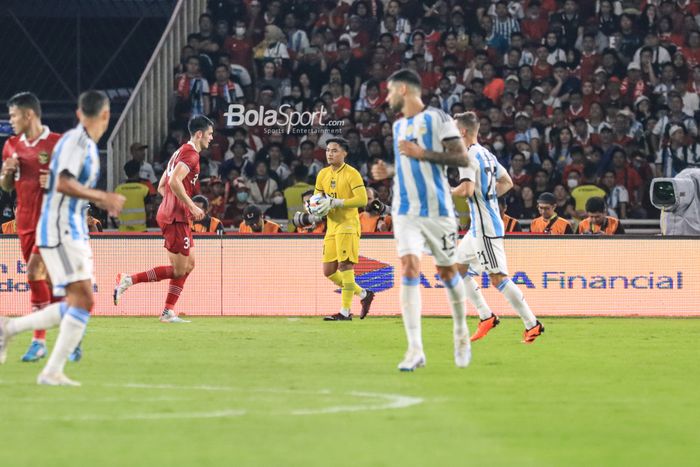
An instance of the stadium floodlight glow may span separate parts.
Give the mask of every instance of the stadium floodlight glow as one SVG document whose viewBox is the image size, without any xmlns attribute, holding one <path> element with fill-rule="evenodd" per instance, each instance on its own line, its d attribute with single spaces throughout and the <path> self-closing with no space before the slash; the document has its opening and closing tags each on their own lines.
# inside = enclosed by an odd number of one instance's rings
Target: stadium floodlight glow
<svg viewBox="0 0 700 467">
<path fill-rule="evenodd" d="M 700 169 L 685 169 L 672 178 L 653 178 L 650 188 L 651 203 L 661 211 L 661 226 L 663 235 L 700 235 Z"/>
</svg>

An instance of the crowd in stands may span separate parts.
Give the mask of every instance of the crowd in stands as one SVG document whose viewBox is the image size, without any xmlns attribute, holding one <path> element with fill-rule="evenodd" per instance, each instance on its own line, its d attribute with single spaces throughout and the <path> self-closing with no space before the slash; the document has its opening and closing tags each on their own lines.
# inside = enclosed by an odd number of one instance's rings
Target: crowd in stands
<svg viewBox="0 0 700 467">
<path fill-rule="evenodd" d="M 700 167 L 698 124 L 700 105 L 700 0 L 594 0 L 582 2 L 571 0 L 366 0 L 306 1 L 212 0 L 180 51 L 180 61 L 172 76 L 176 103 L 168 137 L 150 170 L 140 170 L 138 176 L 154 183 L 173 151 L 187 138 L 185 127 L 190 116 L 204 114 L 213 118 L 217 126 L 212 146 L 201 154 L 201 191 L 208 201 L 208 212 L 227 228 L 245 227 L 247 219 L 291 219 L 302 207 L 302 196 L 313 188 L 315 176 L 325 164 L 325 139 L 340 134 L 349 141 L 348 162 L 361 172 L 376 199 L 390 207 L 392 199 L 391 183 L 373 181 L 369 168 L 378 159 L 393 161 L 392 121 L 397 117 L 385 102 L 387 77 L 401 67 L 413 69 L 421 75 L 424 102 L 451 114 L 473 110 L 481 117 L 480 141 L 494 153 L 516 183 L 504 201 L 509 216 L 519 221 L 539 217 L 538 198 L 548 192 L 559 216 L 577 223 L 587 216 L 586 203 L 592 198 L 603 198 L 607 216 L 623 219 L 659 217 L 649 200 L 648 187 L 654 176 L 673 176 L 685 167 Z M 287 113 L 324 110 L 335 125 L 326 127 L 318 118 L 290 133 L 274 124 L 226 126 L 229 104 L 239 104 L 247 110 L 280 110 Z M 390 229 L 390 220 L 374 223 L 376 228 Z"/>
</svg>

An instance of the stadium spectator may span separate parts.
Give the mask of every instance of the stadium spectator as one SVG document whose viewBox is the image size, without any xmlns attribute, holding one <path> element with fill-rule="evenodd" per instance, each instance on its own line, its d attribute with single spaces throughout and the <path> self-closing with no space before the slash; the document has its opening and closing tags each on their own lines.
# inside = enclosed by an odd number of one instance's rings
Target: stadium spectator
<svg viewBox="0 0 700 467">
<path fill-rule="evenodd" d="M 578 171 L 571 171 L 569 175 L 568 182 L 571 196 L 575 202 L 576 217 L 580 218 L 584 217 L 586 213 L 586 204 L 589 199 L 593 197 L 598 197 L 603 198 L 606 194 L 604 190 L 597 185 L 596 168 L 592 163 L 586 163 L 582 176 L 576 180 L 576 183 L 572 184 L 573 175 L 578 175 Z"/>
<path fill-rule="evenodd" d="M 265 211 L 264 215 L 269 218 L 276 219 L 287 219 L 288 213 L 284 195 L 281 191 L 276 191 L 272 197 L 272 205 Z"/>
<path fill-rule="evenodd" d="M 195 55 L 187 59 L 186 70 L 177 80 L 175 89 L 177 102 L 181 109 L 186 115 L 187 119 L 201 115 L 206 115 L 210 113 L 209 83 L 202 75 L 201 68 L 201 59 Z"/>
<path fill-rule="evenodd" d="M 622 219 L 627 218 L 627 214 L 629 201 L 629 195 L 627 189 L 623 186 L 616 183 L 615 171 L 609 170 L 603 174 L 601 181 L 601 185 L 607 193 L 605 200 L 608 210 L 608 215 Z"/>
<path fill-rule="evenodd" d="M 126 182 L 119 185 L 115 188 L 115 192 L 122 195 L 126 198 L 123 208 L 119 216 L 119 231 L 126 232 L 143 232 L 147 230 L 147 224 L 146 205 L 149 198 L 149 189 L 145 184 L 141 182 L 140 173 L 140 162 L 135 158 L 124 164 L 124 170 L 127 176 Z"/>
<path fill-rule="evenodd" d="M 386 207 L 382 202 L 377 199 L 376 191 L 373 188 L 369 187 L 366 189 L 368 201 L 364 211 L 359 215 L 362 233 L 385 232 L 392 230 L 392 219 L 390 214 L 387 214 Z"/>
<path fill-rule="evenodd" d="M 588 217 L 584 219 L 579 223 L 578 230 L 578 234 L 591 235 L 617 235 L 625 233 L 624 228 L 618 219 L 606 215 L 606 208 L 604 199 L 600 197 L 592 197 L 586 203 L 586 210 Z"/>
<path fill-rule="evenodd" d="M 669 141 L 661 147 L 657 153 L 655 161 L 658 176 L 663 177 L 673 177 L 685 168 L 692 167 L 700 167 L 700 146 L 696 143 L 688 144 L 684 126 L 674 125 L 669 128 Z"/>
<path fill-rule="evenodd" d="M 147 145 L 137 142 L 131 144 L 130 149 L 131 158 L 139 164 L 139 171 L 138 175 L 141 180 L 147 181 L 154 185 L 158 183 L 159 179 L 157 178 L 153 167 L 149 162 L 145 160 Z"/>
<path fill-rule="evenodd" d="M 232 183 L 232 194 L 228 201 L 223 221 L 226 226 L 237 226 L 242 222 L 245 209 L 250 205 L 250 192 L 244 180 L 239 178 Z"/>
<path fill-rule="evenodd" d="M 264 219 L 261 209 L 254 205 L 246 207 L 243 213 L 243 220 L 239 226 L 239 233 L 256 233 L 273 234 L 281 232 L 281 227 L 274 222 Z"/>
<path fill-rule="evenodd" d="M 207 232 L 212 233 L 216 233 L 220 235 L 224 234 L 224 227 L 222 222 L 217 218 L 212 216 L 210 210 L 210 204 L 208 199 L 204 196 L 200 195 L 196 195 L 191 200 L 201 209 L 205 212 L 204 218 L 198 221 L 190 221 L 190 227 L 193 232 L 198 232 L 203 233 Z"/>
<path fill-rule="evenodd" d="M 12 219 L 2 223 L 1 228 L 2 234 L 5 235 L 13 234 L 17 234 L 17 224 L 15 216 L 16 216 L 16 203 L 12 209 Z"/>
<path fill-rule="evenodd" d="M 530 225 L 530 232 L 557 235 L 573 234 L 573 230 L 570 223 L 559 215 L 556 211 L 557 204 L 557 200 L 554 194 L 549 192 L 544 192 L 537 198 L 537 206 L 540 216 L 534 219 Z"/>
<path fill-rule="evenodd" d="M 499 205 L 499 211 L 502 219 L 504 223 L 505 231 L 507 233 L 518 232 L 522 232 L 522 228 L 518 220 L 506 214 L 507 208 L 507 199 L 503 196 L 498 199 Z"/>
<path fill-rule="evenodd" d="M 251 174 L 251 180 L 246 183 L 250 193 L 250 203 L 257 205 L 268 205 L 272 204 L 272 197 L 277 190 L 278 192 L 278 184 L 270 175 L 268 163 L 265 161 L 258 161 L 255 165 L 255 170 L 254 174 Z"/>
</svg>

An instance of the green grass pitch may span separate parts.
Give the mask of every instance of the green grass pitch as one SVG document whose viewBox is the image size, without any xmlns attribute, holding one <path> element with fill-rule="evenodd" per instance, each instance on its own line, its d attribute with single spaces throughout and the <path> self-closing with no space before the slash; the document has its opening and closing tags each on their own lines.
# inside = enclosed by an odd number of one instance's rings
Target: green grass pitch
<svg viewBox="0 0 700 467">
<path fill-rule="evenodd" d="M 395 370 L 406 346 L 401 318 L 370 318 L 364 321 L 326 323 L 317 318 L 196 318 L 188 325 L 162 325 L 156 319 L 96 318 L 91 321 L 85 341 L 85 360 L 67 366 L 66 373 L 84 384 L 81 388 L 37 387 L 34 382 L 41 365 L 18 362 L 30 335 L 13 340 L 7 364 L 0 368 L 0 466 L 366 466 L 597 466 L 696 465 L 700 456 L 700 319 L 543 319 L 547 332 L 531 346 L 521 345 L 521 321 L 507 318 L 484 340 L 473 344 L 473 362 L 467 370 L 454 368 L 450 319 L 430 318 L 423 319 L 427 367 L 410 374 Z"/>
</svg>

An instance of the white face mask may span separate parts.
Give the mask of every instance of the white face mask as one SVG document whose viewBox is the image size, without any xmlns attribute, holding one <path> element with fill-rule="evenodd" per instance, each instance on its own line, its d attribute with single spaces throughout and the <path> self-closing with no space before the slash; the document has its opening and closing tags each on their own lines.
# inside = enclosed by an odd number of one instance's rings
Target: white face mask
<svg viewBox="0 0 700 467">
<path fill-rule="evenodd" d="M 500 151 L 503 150 L 504 146 L 504 143 L 500 141 L 495 141 L 497 142 L 494 142 L 493 146 L 496 151 Z"/>
<path fill-rule="evenodd" d="M 284 197 L 282 196 L 276 196 L 272 198 L 272 203 L 276 205 L 279 205 L 283 203 L 284 201 Z"/>
<path fill-rule="evenodd" d="M 578 186 L 578 180 L 571 178 L 570 177 L 567 181 L 567 184 L 570 189 L 572 189 Z"/>
<path fill-rule="evenodd" d="M 243 36 L 245 33 L 246 29 L 243 27 L 236 27 L 235 30 L 235 34 L 238 36 Z"/>
<path fill-rule="evenodd" d="M 454 75 L 449 75 L 448 78 L 451 84 L 454 85 L 456 83 L 457 79 L 458 78 Z"/>
<path fill-rule="evenodd" d="M 531 156 L 531 152 L 526 150 L 525 151 L 521 151 L 521 152 L 524 156 L 527 162 L 528 161 L 529 161 Z"/>
</svg>

